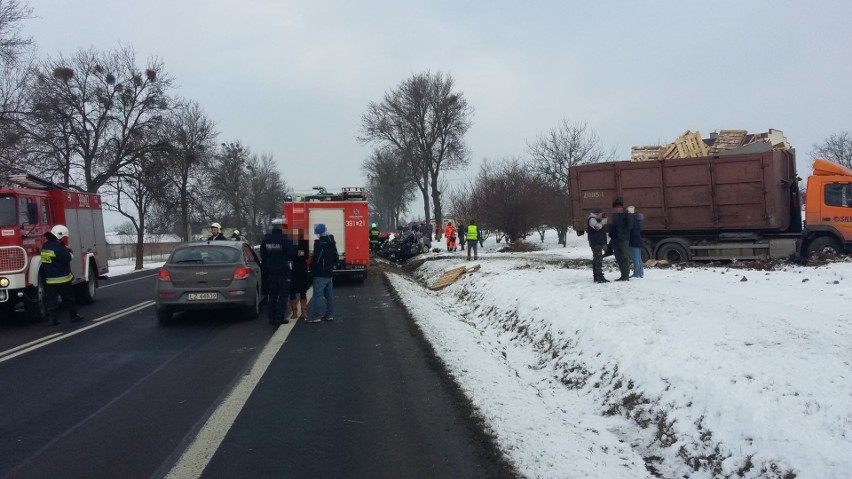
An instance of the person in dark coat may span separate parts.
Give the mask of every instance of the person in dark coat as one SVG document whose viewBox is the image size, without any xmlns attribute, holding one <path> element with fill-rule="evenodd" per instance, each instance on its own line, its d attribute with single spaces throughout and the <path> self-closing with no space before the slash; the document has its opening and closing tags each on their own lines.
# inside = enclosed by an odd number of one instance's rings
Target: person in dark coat
<svg viewBox="0 0 852 479">
<path fill-rule="evenodd" d="M 216 240 L 220 240 L 227 241 L 227 238 L 222 234 L 221 229 L 221 225 L 215 222 L 210 225 L 211 233 L 207 240 L 210 241 Z"/>
<path fill-rule="evenodd" d="M 62 239 L 68 237 L 69 229 L 63 225 L 56 225 L 44 235 L 47 240 L 41 248 L 39 274 L 45 283 L 45 291 L 47 304 L 48 316 L 51 325 L 58 325 L 60 320 L 54 315 L 61 297 L 63 307 L 68 311 L 70 322 L 83 321 L 83 317 L 77 314 L 76 304 L 72 288 L 74 276 L 71 271 L 71 262 L 74 258 L 73 251 L 63 243 Z"/>
<path fill-rule="evenodd" d="M 458 238 L 459 244 L 461 248 L 461 251 L 465 251 L 465 247 L 467 239 L 466 238 L 467 226 L 460 222 L 458 229 Z"/>
<path fill-rule="evenodd" d="M 641 236 L 641 226 L 644 214 L 635 212 L 635 206 L 627 206 L 627 213 L 632 217 L 633 225 L 630 231 L 629 248 L 631 261 L 633 265 L 633 274 L 629 277 L 634 278 L 644 278 L 644 265 L 642 259 L 642 250 L 644 246 Z"/>
<path fill-rule="evenodd" d="M 595 208 L 589 215 L 586 224 L 586 232 L 588 236 L 588 240 L 593 254 L 593 259 L 592 263 L 593 269 L 593 279 L 595 283 L 605 283 L 610 282 L 605 279 L 602 269 L 603 251 L 607 244 L 607 234 L 605 226 L 607 222 L 606 215 L 601 208 Z"/>
<path fill-rule="evenodd" d="M 333 283 L 333 272 L 340 259 L 333 236 L 329 234 L 324 224 L 317 224 L 314 229 L 314 233 L 320 237 L 314 242 L 311 260 L 311 272 L 313 276 L 313 289 L 312 316 L 305 322 L 314 323 L 321 321 L 332 321 L 334 312 Z M 321 302 L 324 297 L 326 302 L 325 314 L 320 315 Z"/>
<path fill-rule="evenodd" d="M 629 281 L 630 266 L 629 261 L 629 248 L 630 230 L 632 229 L 633 217 L 624 211 L 623 200 L 621 197 L 616 197 L 613 201 L 613 212 L 610 219 L 609 230 L 609 234 L 613 244 L 614 253 L 621 275 L 616 281 Z"/>
<path fill-rule="evenodd" d="M 291 314 L 290 319 L 299 319 L 303 321 L 307 319 L 307 298 L 306 294 L 308 289 L 311 285 L 311 278 L 308 270 L 309 248 L 309 242 L 303 229 L 294 229 L 293 231 L 296 248 L 296 256 L 292 263 L 290 291 L 290 304 Z M 301 314 L 299 314 L 299 306 L 301 306 Z"/>
<path fill-rule="evenodd" d="M 267 309 L 269 324 L 279 325 L 288 323 L 287 314 L 287 301 L 289 297 L 290 279 L 290 263 L 295 257 L 295 249 L 293 243 L 284 233 L 285 226 L 283 219 L 277 218 L 272 221 L 272 228 L 263 238 L 260 245 L 260 254 L 268 298 Z"/>
</svg>

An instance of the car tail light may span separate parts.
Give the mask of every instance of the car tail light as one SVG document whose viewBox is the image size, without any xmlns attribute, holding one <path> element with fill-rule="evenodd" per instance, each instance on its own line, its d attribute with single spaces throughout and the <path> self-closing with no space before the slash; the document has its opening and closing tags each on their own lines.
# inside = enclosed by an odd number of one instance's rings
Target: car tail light
<svg viewBox="0 0 852 479">
<path fill-rule="evenodd" d="M 251 269 L 247 267 L 240 267 L 235 270 L 233 279 L 239 280 L 240 279 L 245 279 L 249 277 L 251 273 Z"/>
<path fill-rule="evenodd" d="M 158 273 L 158 280 L 163 281 L 171 281 L 170 274 L 168 270 L 164 269 L 160 269 Z"/>
</svg>

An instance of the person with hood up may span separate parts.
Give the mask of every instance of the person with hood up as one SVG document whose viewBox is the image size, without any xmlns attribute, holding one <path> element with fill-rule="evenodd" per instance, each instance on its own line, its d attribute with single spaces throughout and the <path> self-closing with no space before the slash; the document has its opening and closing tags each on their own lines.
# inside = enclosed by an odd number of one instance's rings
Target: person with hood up
<svg viewBox="0 0 852 479">
<path fill-rule="evenodd" d="M 61 241 L 69 236 L 69 231 L 66 226 L 59 224 L 43 235 L 47 240 L 41 248 L 39 274 L 45 283 L 47 307 L 48 311 L 47 315 L 51 325 L 58 325 L 60 320 L 54 315 L 61 297 L 63 307 L 68 311 L 70 322 L 81 322 L 84 318 L 77 313 L 76 304 L 72 287 L 74 276 L 71 270 L 71 262 L 74 258 L 73 251 Z"/>
<path fill-rule="evenodd" d="M 319 237 L 314 242 L 311 260 L 311 272 L 313 276 L 313 297 L 311 317 L 304 322 L 315 323 L 322 321 L 332 321 L 334 313 L 333 282 L 333 272 L 340 259 L 333 236 L 328 232 L 325 224 L 320 223 L 315 226 L 314 233 Z M 324 314 L 320 315 L 321 303 L 324 297 L 326 304 Z"/>
<path fill-rule="evenodd" d="M 603 251 L 607 243 L 607 233 L 605 227 L 607 222 L 606 215 L 601 208 L 594 208 L 592 212 L 590 213 L 586 223 L 586 232 L 588 236 L 588 240 L 593 254 L 592 266 L 593 270 L 593 279 L 595 283 L 605 283 L 610 282 L 605 279 L 602 269 Z"/>
</svg>

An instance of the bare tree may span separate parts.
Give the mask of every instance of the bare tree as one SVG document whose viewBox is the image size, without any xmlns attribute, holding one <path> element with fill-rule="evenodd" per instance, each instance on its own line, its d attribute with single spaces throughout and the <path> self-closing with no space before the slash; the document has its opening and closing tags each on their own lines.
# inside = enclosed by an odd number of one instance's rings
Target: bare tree
<svg viewBox="0 0 852 479">
<path fill-rule="evenodd" d="M 31 38 L 22 37 L 20 33 L 21 22 L 32 17 L 32 9 L 28 6 L 26 2 L 20 2 L 17 0 L 0 0 L 0 63 L 4 68 L 9 65 L 14 63 L 25 50 L 32 46 L 33 42 Z"/>
<path fill-rule="evenodd" d="M 852 168 L 852 135 L 847 131 L 843 131 L 838 134 L 832 134 L 821 144 L 812 146 L 814 149 L 811 155 L 813 159 L 822 158 L 839 164 L 848 168 Z"/>
<path fill-rule="evenodd" d="M 288 188 L 285 181 L 283 180 L 272 156 L 268 154 L 259 155 L 252 155 L 246 165 L 247 174 L 244 178 L 245 182 L 240 192 L 244 197 L 244 210 L 240 212 L 240 223 L 247 226 L 247 237 L 252 243 L 259 242 L 264 233 L 264 226 L 269 224 L 273 218 L 281 217 L 283 213 L 283 202 Z"/>
<path fill-rule="evenodd" d="M 476 220 L 478 225 L 484 228 L 498 230 L 498 236 L 505 235 L 507 242 L 513 242 L 525 237 L 542 222 L 541 205 L 542 203 L 540 181 L 532 170 L 518 158 L 508 158 L 496 163 L 484 161 L 474 183 L 474 190 L 472 196 L 473 210 L 467 220 Z"/>
<path fill-rule="evenodd" d="M 192 199 L 203 197 L 205 174 L 212 157 L 215 153 L 215 139 L 217 135 L 214 122 L 205 114 L 197 102 L 181 100 L 166 114 L 159 133 L 160 141 L 164 148 L 164 154 L 159 157 L 161 161 L 158 167 L 167 172 L 168 184 L 163 197 L 157 200 L 161 205 L 175 209 L 179 212 L 179 217 L 174 219 L 175 227 L 184 241 L 190 240 L 193 214 L 197 209 L 197 203 Z"/>
<path fill-rule="evenodd" d="M 426 221 L 430 220 L 430 198 L 436 223 L 440 224 L 442 219 L 440 180 L 442 171 L 466 167 L 469 160 L 463 137 L 471 126 L 470 117 L 474 112 L 462 93 L 455 90 L 455 83 L 452 76 L 428 71 L 414 75 L 386 94 L 381 102 L 371 102 L 362 118 L 361 134 L 358 139 L 363 143 L 375 142 L 393 148 L 408 163 L 412 178 L 422 193 L 424 204 L 424 216 Z"/>
<path fill-rule="evenodd" d="M 600 140 L 594 131 L 584 122 L 571 123 L 564 118 L 561 123 L 545 135 L 541 135 L 532 143 L 528 143 L 528 152 L 531 158 L 531 167 L 548 186 L 551 193 L 563 192 L 560 198 L 553 197 L 549 200 L 564 205 L 570 205 L 570 194 L 568 180 L 568 173 L 571 166 L 582 164 L 610 161 L 615 158 L 615 151 L 605 151 Z M 554 211 L 548 222 L 557 230 L 559 241 L 565 247 L 567 233 L 570 222 L 570 211 L 567 206 L 559 211 Z"/>
<path fill-rule="evenodd" d="M 126 218 L 132 224 L 136 238 L 136 247 L 135 270 L 143 269 L 145 236 L 147 232 L 147 227 L 146 223 L 149 213 L 154 206 L 158 193 L 167 186 L 166 171 L 156 167 L 159 162 L 155 159 L 153 154 L 148 154 L 125 166 L 124 170 L 117 175 L 113 176 L 105 186 L 107 190 L 105 197 L 104 205 L 111 210 L 116 211 Z"/>
<path fill-rule="evenodd" d="M 100 52 L 93 50 L 81 50 L 68 58 L 61 55 L 44 63 L 37 74 L 33 99 L 34 114 L 26 129 L 29 135 L 45 146 L 45 151 L 53 153 L 54 166 L 44 171 L 61 183 L 91 192 L 97 192 L 101 186 L 117 175 L 129 164 L 155 146 L 149 141 L 151 132 L 168 106 L 166 94 L 171 85 L 171 80 L 165 73 L 162 61 L 151 59 L 144 70 L 137 69 L 135 51 L 129 47 L 110 52 Z"/>
<path fill-rule="evenodd" d="M 363 161 L 362 168 L 367 177 L 367 185 L 369 192 L 370 203 L 380 218 L 378 222 L 386 229 L 396 228 L 399 223 L 400 216 L 406 212 L 409 204 L 414 198 L 414 182 L 410 174 L 410 170 L 405 167 L 404 159 L 396 149 L 386 147 L 374 151 L 372 155 Z"/>
</svg>

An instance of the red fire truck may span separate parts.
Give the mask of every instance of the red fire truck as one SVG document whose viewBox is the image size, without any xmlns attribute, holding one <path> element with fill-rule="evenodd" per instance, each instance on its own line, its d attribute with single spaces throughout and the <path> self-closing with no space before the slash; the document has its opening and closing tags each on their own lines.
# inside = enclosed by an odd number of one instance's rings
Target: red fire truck
<svg viewBox="0 0 852 479">
<path fill-rule="evenodd" d="M 334 270 L 335 276 L 349 276 L 362 281 L 366 278 L 369 267 L 369 236 L 368 205 L 362 187 L 344 187 L 340 193 L 328 193 L 324 187 L 313 187 L 317 194 L 300 195 L 290 198 L 284 203 L 283 212 L 290 228 L 305 229 L 308 237 L 312 237 L 315 225 L 322 223 L 335 238 L 340 258 L 340 262 Z M 309 244 L 312 251 L 313 242 Z"/>
<path fill-rule="evenodd" d="M 75 192 L 33 175 L 15 175 L 8 178 L 13 185 L 9 188 L 0 188 L 0 319 L 14 315 L 17 303 L 23 303 L 27 316 L 34 321 L 40 321 L 46 317 L 44 282 L 39 276 L 41 246 L 46 241 L 44 234 L 57 224 L 65 224 L 69 230 L 69 247 L 74 251 L 74 260 L 71 266 L 78 303 L 87 304 L 94 301 L 98 284 L 98 277 L 108 273 L 108 252 L 105 236 L 100 196 L 96 194 Z"/>
</svg>

